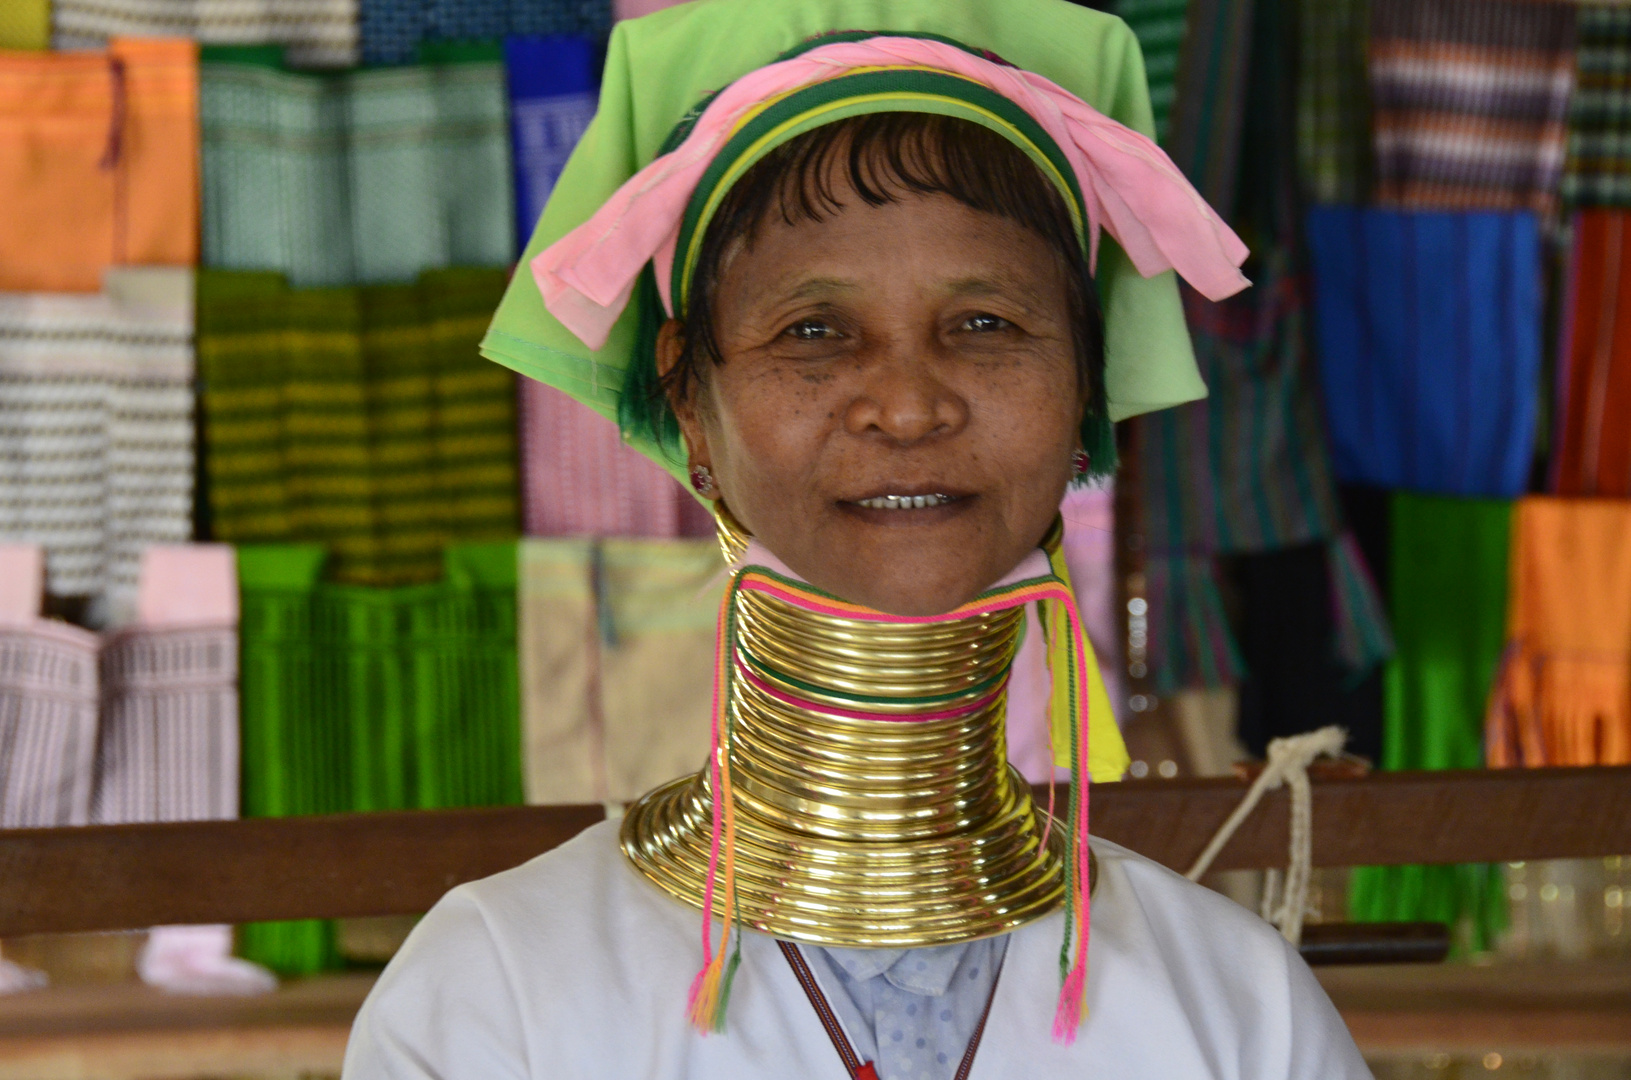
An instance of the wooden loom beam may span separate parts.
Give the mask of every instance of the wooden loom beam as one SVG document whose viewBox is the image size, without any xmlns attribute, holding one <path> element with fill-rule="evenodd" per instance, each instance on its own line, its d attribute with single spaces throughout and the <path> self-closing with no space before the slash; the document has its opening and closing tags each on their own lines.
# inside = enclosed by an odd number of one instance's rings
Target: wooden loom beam
<svg viewBox="0 0 1631 1080">
<path fill-rule="evenodd" d="M 466 809 L 232 821 L 0 831 L 0 936 L 136 928 L 154 925 L 422 913 L 451 887 L 519 864 L 570 839 L 605 816 L 602 806 L 592 805 Z M 1591 768 L 1385 774 L 1314 782 L 1314 862 L 1319 865 L 1475 862 L 1631 854 L 1631 767 Z M 1128 781 L 1094 790 L 1091 831 L 1181 871 L 1197 854 L 1244 793 L 1244 781 L 1225 779 Z M 1260 868 L 1285 863 L 1289 807 L 1284 790 L 1269 796 L 1215 861 L 1216 869 Z"/>
</svg>

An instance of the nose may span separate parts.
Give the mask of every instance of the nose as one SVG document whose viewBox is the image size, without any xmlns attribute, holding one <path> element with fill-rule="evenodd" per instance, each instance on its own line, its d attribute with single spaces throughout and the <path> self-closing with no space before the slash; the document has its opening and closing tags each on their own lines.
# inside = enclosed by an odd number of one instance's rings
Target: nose
<svg viewBox="0 0 1631 1080">
<path fill-rule="evenodd" d="M 846 429 L 852 434 L 881 436 L 898 445 L 911 446 L 924 440 L 955 434 L 965 427 L 969 418 L 968 401 L 945 378 L 944 362 L 931 346 L 914 343 L 882 349 L 868 361 L 860 390 L 845 411 Z"/>
</svg>

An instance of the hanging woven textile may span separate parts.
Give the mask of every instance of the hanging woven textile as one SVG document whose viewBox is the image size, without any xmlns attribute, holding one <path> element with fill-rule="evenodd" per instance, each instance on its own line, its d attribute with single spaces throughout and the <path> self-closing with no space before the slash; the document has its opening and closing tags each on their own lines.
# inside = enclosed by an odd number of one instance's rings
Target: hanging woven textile
<svg viewBox="0 0 1631 1080">
<path fill-rule="evenodd" d="M 203 385 L 205 501 L 214 537 L 234 543 L 319 541 L 331 546 L 333 579 L 376 587 L 430 581 L 442 575 L 442 549 L 451 542 L 514 537 L 517 525 L 513 378 L 482 363 L 474 347 L 506 282 L 502 270 L 450 269 L 425 272 L 416 285 L 329 289 L 288 289 L 279 275 L 204 271 L 199 280 L 199 353 Z"/>
<path fill-rule="evenodd" d="M 1631 206 L 1631 89 L 1627 83 L 1631 70 L 1631 7 L 1618 3 L 1580 3 L 1576 14 L 1575 86 L 1569 112 L 1568 153 L 1561 189 L 1564 201 L 1577 206 Z"/>
<path fill-rule="evenodd" d="M 136 621 L 105 640 L 101 658 L 102 713 L 92 817 L 97 824 L 237 818 L 239 807 L 237 584 L 233 549 L 223 544 L 156 546 L 144 552 Z"/>
<path fill-rule="evenodd" d="M 6 226 L 0 230 L 0 290 L 97 292 L 106 268 L 119 265 L 193 265 L 198 260 L 198 74 L 196 45 L 184 40 L 117 40 L 104 52 L 0 52 L 0 200 Z"/>
<path fill-rule="evenodd" d="M 1307 233 L 1313 263 L 1321 380 L 1336 476 L 1343 481 L 1440 494 L 1513 498 L 1525 490 L 1533 459 L 1541 349 L 1541 252 L 1538 219 L 1528 212 L 1430 213 L 1328 206 L 1309 211 Z"/>
<path fill-rule="evenodd" d="M 566 162 L 594 115 L 597 103 L 596 43 L 585 36 L 512 36 L 503 41 L 515 175 L 517 250 L 523 249 Z"/>
<path fill-rule="evenodd" d="M 1180 56 L 1185 44 L 1187 18 L 1191 0 L 1116 0 L 1110 9 L 1127 23 L 1137 36 L 1143 56 L 1157 143 L 1166 143 L 1174 101 Z"/>
<path fill-rule="evenodd" d="M 10 0 L 0 7 L 0 49 L 27 49 L 42 50 L 50 47 L 51 21 L 51 0 Z"/>
<path fill-rule="evenodd" d="M 98 638 L 93 632 L 41 616 L 44 580 L 44 555 L 37 545 L 0 545 L 0 742 L 7 750 L 0 758 L 0 829 L 57 827 L 88 824 L 90 818 L 98 719 Z"/>
<path fill-rule="evenodd" d="M 1397 650 L 1385 673 L 1385 729 L 1381 767 L 1392 770 L 1481 768 L 1484 762 L 1483 723 L 1489 689 L 1500 663 L 1506 621 L 1508 549 L 1512 504 L 1504 500 L 1459 499 L 1398 493 L 1391 497 L 1389 606 Z M 1356 869 L 1350 885 L 1350 911 L 1363 921 L 1437 921 L 1457 929 L 1457 943 L 1478 950 L 1489 949 L 1505 921 L 1502 880 L 1496 866 L 1374 866 Z"/>
<path fill-rule="evenodd" d="M 710 513 L 669 473 L 623 441 L 616 423 L 559 391 L 529 378 L 519 382 L 520 472 L 525 533 L 530 536 L 675 537 L 708 537 L 715 531 Z"/>
<path fill-rule="evenodd" d="M 1631 219 L 1631 212 L 1611 209 L 1586 209 L 1577 214 L 1564 307 L 1564 330 L 1558 365 L 1558 399 L 1551 481 L 1552 491 L 1568 495 L 1631 496 Z"/>
<path fill-rule="evenodd" d="M 1224 3 L 1216 16 L 1229 26 L 1244 18 L 1252 35 L 1218 72 L 1237 72 L 1238 86 L 1218 75 L 1206 94 L 1190 99 L 1185 81 L 1174 120 L 1175 157 L 1191 176 L 1215 185 L 1214 206 L 1238 186 L 1244 196 L 1235 216 L 1245 234 L 1266 238 L 1249 269 L 1254 288 L 1219 304 L 1185 292 L 1185 311 L 1209 398 L 1136 421 L 1149 626 L 1150 673 L 1159 692 L 1235 684 L 1247 673 L 1219 591 L 1218 556 L 1268 552 L 1317 541 L 1329 543 L 1321 569 L 1328 585 L 1314 596 L 1324 627 L 1332 678 L 1348 682 L 1388 652 L 1387 633 L 1373 587 L 1353 544 L 1345 540 L 1326 458 L 1304 335 L 1304 303 L 1294 260 L 1294 165 L 1289 151 L 1292 124 L 1287 32 L 1274 5 L 1239 11 Z M 1240 135 L 1232 146 L 1218 142 L 1191 159 L 1177 158 L 1177 136 L 1191 111 L 1240 117 Z M 1226 159 L 1235 173 L 1227 177 L 1211 165 Z"/>
<path fill-rule="evenodd" d="M 1510 564 L 1506 651 L 1490 701 L 1485 734 L 1491 767 L 1631 764 L 1631 543 L 1631 502 L 1532 496 L 1519 501 L 1514 519 Z"/>
<path fill-rule="evenodd" d="M 316 546 L 246 546 L 239 550 L 242 615 L 243 806 L 245 817 L 520 803 L 522 794 L 516 637 L 516 547 L 509 543 L 454 546 L 447 551 L 443 581 L 391 590 L 321 583 L 324 551 Z M 305 974 L 337 963 L 331 927 L 321 922 L 250 925 L 242 930 L 241 953 L 279 971 Z"/>
<path fill-rule="evenodd" d="M 324 75 L 284 70 L 276 48 L 206 48 L 199 78 L 203 147 L 204 265 L 222 268 L 282 271 L 297 286 L 409 281 L 423 269 L 453 265 L 508 266 L 514 256 L 514 225 L 504 69 L 497 45 L 441 49 L 437 63 Z"/>
<path fill-rule="evenodd" d="M 612 23 L 612 0 L 512 0 L 496 3 L 491 0 L 360 0 L 360 29 L 362 61 L 367 64 L 403 64 L 415 60 L 417 49 L 425 42 L 495 39 L 511 35 L 573 35 L 588 38 L 602 49 Z"/>
<path fill-rule="evenodd" d="M 708 751 L 717 609 L 723 585 L 719 545 L 715 540 L 559 539 L 524 541 L 520 547 L 520 643 L 527 801 L 535 803 L 575 803 L 633 799 L 657 784 L 692 771 Z"/>
<path fill-rule="evenodd" d="M 1369 67 L 1376 163 L 1376 200 L 1385 205 L 1425 209 L 1529 209 L 1547 216 L 1554 210 L 1565 150 L 1567 113 L 1574 79 L 1574 4 L 1512 0 L 1371 0 Z"/>
<path fill-rule="evenodd" d="M 53 44 L 60 51 L 101 47 L 112 37 L 179 37 L 213 45 L 275 44 L 285 46 L 290 64 L 311 67 L 342 67 L 357 63 L 357 0 L 54 0 L 52 6 Z"/>
<path fill-rule="evenodd" d="M 192 274 L 184 269 L 110 270 L 103 294 L 0 294 L 0 461 L 0 543 L 40 544 L 46 549 L 47 589 L 52 596 L 88 602 L 84 618 L 98 625 L 128 616 L 134 603 L 141 552 L 148 545 L 185 542 L 192 534 L 194 451 Z"/>
<path fill-rule="evenodd" d="M 1297 144 L 1300 180 L 1305 197 L 1316 202 L 1361 203 L 1369 198 L 1372 182 L 1371 116 L 1366 66 L 1370 0 L 1300 0 L 1298 5 L 1299 35 L 1297 83 Z"/>
<path fill-rule="evenodd" d="M 1242 131 L 1245 117 L 1249 74 L 1262 79 L 1278 76 L 1251 72 L 1255 0 L 1187 0 L 1187 25 L 1175 75 L 1175 96 L 1164 146 L 1210 206 L 1228 221 L 1235 216 L 1235 194 L 1240 171 Z"/>
</svg>

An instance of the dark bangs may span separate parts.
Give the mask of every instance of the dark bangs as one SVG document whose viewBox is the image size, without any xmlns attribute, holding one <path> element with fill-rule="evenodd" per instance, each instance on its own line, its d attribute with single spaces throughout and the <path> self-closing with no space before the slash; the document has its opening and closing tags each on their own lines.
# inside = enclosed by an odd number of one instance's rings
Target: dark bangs
<svg viewBox="0 0 1631 1080">
<path fill-rule="evenodd" d="M 1063 197 L 1028 156 L 1001 135 L 966 120 L 933 114 L 890 112 L 853 117 L 814 129 L 781 145 L 749 169 L 726 195 L 703 237 L 685 315 L 685 348 L 679 360 L 661 382 L 670 400 L 685 400 L 696 390 L 701 357 L 720 362 L 711 302 L 724 254 L 738 239 L 750 243 L 773 213 L 789 224 L 823 221 L 842 210 L 846 187 L 873 207 L 897 201 L 903 194 L 946 195 L 975 210 L 1005 218 L 1046 240 L 1067 268 L 1069 313 L 1080 377 L 1088 395 L 1083 438 L 1097 473 L 1114 466 L 1105 407 L 1103 325 L 1098 296 Z"/>
</svg>

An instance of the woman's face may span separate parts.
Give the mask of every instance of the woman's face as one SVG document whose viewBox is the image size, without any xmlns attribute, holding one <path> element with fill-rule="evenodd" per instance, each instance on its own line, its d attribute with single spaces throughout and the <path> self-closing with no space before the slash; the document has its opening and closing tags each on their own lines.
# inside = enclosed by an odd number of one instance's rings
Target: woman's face
<svg viewBox="0 0 1631 1080">
<path fill-rule="evenodd" d="M 842 189 L 843 209 L 821 222 L 788 223 L 772 211 L 751 242 L 726 255 L 715 293 L 715 326 L 723 364 L 703 361 L 698 390 L 676 408 L 694 463 L 710 467 L 722 498 L 745 527 L 807 582 L 853 602 L 901 615 L 941 614 L 963 604 L 1010 572 L 1047 532 L 1069 479 L 1083 408 L 1068 310 L 1067 269 L 1043 239 L 1004 218 L 971 209 L 947 196 L 902 194 L 896 202 L 874 207 Z M 683 325 L 670 321 L 658 341 L 659 370 L 668 371 L 681 352 Z"/>
</svg>

